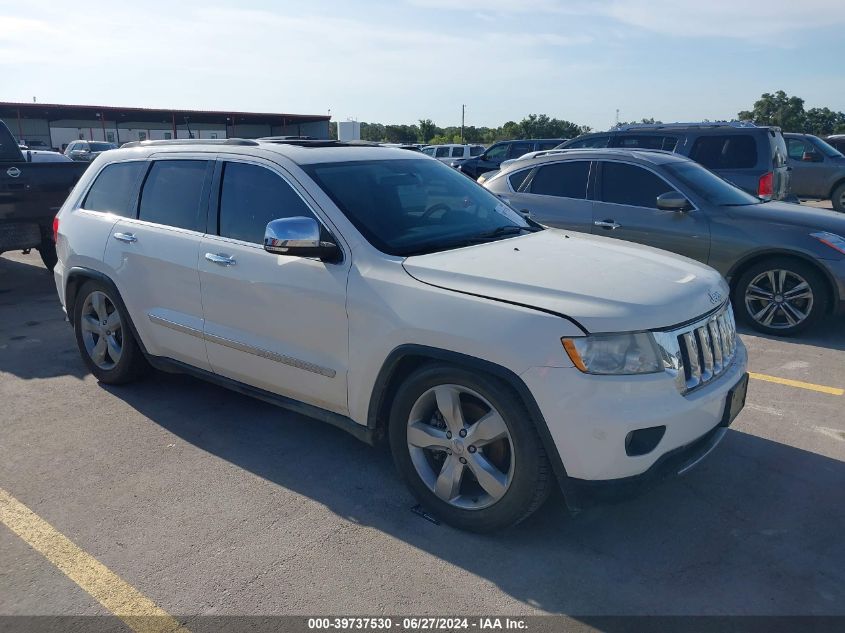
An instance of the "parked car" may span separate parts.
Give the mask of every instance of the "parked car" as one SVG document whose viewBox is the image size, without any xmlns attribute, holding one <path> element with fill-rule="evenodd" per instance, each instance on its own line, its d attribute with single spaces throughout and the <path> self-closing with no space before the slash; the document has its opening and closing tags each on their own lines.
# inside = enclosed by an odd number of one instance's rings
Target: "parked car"
<svg viewBox="0 0 845 633">
<path fill-rule="evenodd" d="M 18 143 L 19 147 L 23 150 L 29 149 L 35 151 L 53 152 L 54 151 L 50 144 L 43 140 L 39 139 L 20 139 Z"/>
<path fill-rule="evenodd" d="M 783 133 L 787 145 L 788 165 L 792 168 L 791 179 L 791 189 L 793 194 L 802 199 L 830 199 L 835 210 L 841 212 L 845 212 L 845 156 L 832 146 L 816 136 L 809 134 Z"/>
<path fill-rule="evenodd" d="M 792 335 L 805 329 L 829 312 L 845 312 L 845 216 L 828 210 L 815 209 L 782 202 L 765 202 L 729 183 L 686 157 L 661 151 L 610 149 L 573 150 L 514 163 L 483 185 L 543 225 L 608 236 L 665 249 L 713 266 L 730 282 L 735 311 L 756 330 L 775 335 Z"/>
<path fill-rule="evenodd" d="M 633 149 L 646 149 L 670 151 L 687 156 L 752 194 L 768 200 L 782 200 L 790 197 L 790 178 L 785 141 L 779 128 L 760 126 L 745 122 L 706 122 L 702 123 L 634 124 L 617 127 L 610 131 L 586 134 L 561 144 L 558 148 L 573 149 L 615 147 Z"/>
<path fill-rule="evenodd" d="M 826 142 L 845 155 L 845 134 L 838 134 L 836 135 L 827 136 L 825 139 Z"/>
<path fill-rule="evenodd" d="M 475 180 L 484 173 L 498 169 L 503 161 L 513 158 L 518 158 L 527 153 L 535 151 L 553 149 L 566 139 L 525 139 L 501 141 L 493 145 L 476 157 L 462 160 L 455 160 L 448 164 Z"/>
<path fill-rule="evenodd" d="M 46 162 L 73 162 L 70 158 L 58 152 L 52 151 L 39 151 L 26 149 L 22 151 L 24 157 L 27 162 L 35 163 Z"/>
<path fill-rule="evenodd" d="M 91 162 L 103 152 L 119 148 L 117 144 L 108 142 L 88 141 L 81 140 L 71 142 L 66 148 L 64 154 L 75 161 Z"/>
<path fill-rule="evenodd" d="M 422 147 L 422 152 L 427 155 L 436 158 L 442 162 L 449 164 L 453 161 L 457 160 L 468 159 L 482 154 L 485 150 L 484 146 L 475 144 L 444 144 Z"/>
<path fill-rule="evenodd" d="M 480 175 L 476 180 L 479 184 L 483 184 L 487 180 L 495 176 L 500 170 L 517 161 L 552 154 L 564 152 L 568 150 L 562 150 L 552 149 L 550 150 L 541 150 L 527 153 L 517 158 L 509 159 L 504 161 L 500 164 L 499 169 L 487 172 Z"/>
<path fill-rule="evenodd" d="M 139 376 L 148 365 L 188 373 L 329 422 L 370 443 L 387 436 L 398 471 L 427 510 L 456 527 L 488 531 L 521 521 L 542 504 L 557 477 L 568 505 L 579 509 L 599 491 L 637 485 L 690 468 L 717 443 L 745 401 L 746 352 L 735 332 L 727 285 L 713 269 L 674 254 L 577 233 L 542 228 L 443 163 L 402 150 L 323 141 L 226 141 L 147 142 L 104 154 L 93 163 L 58 215 L 56 285 L 86 367 L 104 384 L 125 383 Z"/>
<path fill-rule="evenodd" d="M 0 120 L 0 254 L 7 251 L 37 249 L 45 265 L 51 270 L 56 261 L 55 245 L 53 241 L 53 222 L 55 215 L 68 194 L 87 166 L 66 161 L 59 165 L 50 159 L 62 156 L 56 152 L 21 151 L 14 138 L 4 123 Z"/>
</svg>

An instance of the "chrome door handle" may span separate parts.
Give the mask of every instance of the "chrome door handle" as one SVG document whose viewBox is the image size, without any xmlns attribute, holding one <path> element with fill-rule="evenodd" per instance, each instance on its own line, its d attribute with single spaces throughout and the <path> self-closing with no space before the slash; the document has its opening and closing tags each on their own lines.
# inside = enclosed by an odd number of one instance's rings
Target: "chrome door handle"
<svg viewBox="0 0 845 633">
<path fill-rule="evenodd" d="M 230 266 L 236 263 L 235 259 L 229 256 L 224 254 L 205 253 L 205 259 L 216 264 L 226 266 Z"/>
<path fill-rule="evenodd" d="M 613 229 L 620 228 L 621 225 L 612 220 L 606 220 L 604 221 L 594 221 L 594 225 L 597 226 L 608 229 Z"/>
<path fill-rule="evenodd" d="M 134 234 L 130 233 L 123 233 L 119 232 L 113 234 L 113 237 L 118 240 L 127 243 L 132 243 L 137 242 L 138 238 Z"/>
</svg>

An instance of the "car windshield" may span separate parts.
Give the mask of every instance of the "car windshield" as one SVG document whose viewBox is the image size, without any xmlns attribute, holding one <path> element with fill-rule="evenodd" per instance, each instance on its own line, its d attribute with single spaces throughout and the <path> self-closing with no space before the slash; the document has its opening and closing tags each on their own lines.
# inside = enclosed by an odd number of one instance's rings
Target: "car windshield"
<svg viewBox="0 0 845 633">
<path fill-rule="evenodd" d="M 93 152 L 101 152 L 113 149 L 116 149 L 117 145 L 110 143 L 102 143 L 95 142 L 90 144 L 90 150 Z"/>
<path fill-rule="evenodd" d="M 304 165 L 303 169 L 331 198 L 369 242 L 384 253 L 403 256 L 433 252 L 514 236 L 526 231 L 543 230 L 538 225 L 529 222 L 498 198 L 463 175 L 438 161 L 412 158 L 395 160 L 377 160 Z"/>
<path fill-rule="evenodd" d="M 843 154 L 831 145 L 825 141 L 817 137 L 813 141 L 823 154 L 824 154 L 828 157 L 843 157 Z"/>
<path fill-rule="evenodd" d="M 740 206 L 758 204 L 762 203 L 761 199 L 749 194 L 696 163 L 692 162 L 680 162 L 665 164 L 665 169 L 679 181 L 691 189 L 698 195 L 712 204 L 720 206 Z"/>
</svg>

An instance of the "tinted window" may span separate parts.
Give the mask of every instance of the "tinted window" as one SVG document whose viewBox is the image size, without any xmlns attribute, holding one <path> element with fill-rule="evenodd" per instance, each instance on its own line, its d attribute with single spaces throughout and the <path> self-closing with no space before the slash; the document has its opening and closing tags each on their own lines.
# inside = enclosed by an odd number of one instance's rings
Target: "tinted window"
<svg viewBox="0 0 845 633">
<path fill-rule="evenodd" d="M 488 149 L 484 156 L 488 160 L 504 160 L 506 157 L 508 152 L 509 146 L 508 144 L 498 144 L 500 145 L 495 145 Z"/>
<path fill-rule="evenodd" d="M 255 243 L 263 243 L 266 225 L 273 219 L 295 217 L 312 217 L 311 211 L 293 188 L 278 175 L 267 169 L 258 166 L 232 162 L 225 164 L 222 181 L 222 189 L 220 197 L 219 235 Z"/>
<path fill-rule="evenodd" d="M 602 200 L 606 202 L 657 209 L 656 198 L 663 193 L 673 191 L 672 187 L 659 177 L 646 169 L 629 164 L 613 162 L 603 162 L 603 169 L 601 179 Z"/>
<path fill-rule="evenodd" d="M 116 149 L 116 145 L 111 143 L 95 142 L 90 144 L 91 151 L 97 152 L 101 152 L 113 149 Z"/>
<path fill-rule="evenodd" d="M 534 151 L 533 147 L 533 143 L 512 143 L 509 156 L 512 158 L 517 158 L 527 153 Z"/>
<path fill-rule="evenodd" d="M 761 199 L 751 195 L 733 185 L 716 174 L 691 161 L 684 161 L 680 163 L 668 164 L 664 166 L 665 170 L 684 185 L 712 204 L 723 206 L 744 206 L 763 203 Z"/>
<path fill-rule="evenodd" d="M 430 147 L 422 150 L 423 153 L 429 156 L 434 156 L 434 155 L 436 148 Z"/>
<path fill-rule="evenodd" d="M 550 141 L 538 143 L 538 150 L 547 150 L 556 148 L 561 142 L 556 140 L 554 141 Z"/>
<path fill-rule="evenodd" d="M 108 165 L 100 172 L 85 199 L 82 206 L 85 210 L 107 212 L 126 217 L 135 217 L 135 208 L 130 206 L 134 199 L 136 187 L 142 173 L 147 166 L 147 162 L 135 161 L 134 162 L 116 163 Z"/>
<path fill-rule="evenodd" d="M 449 148 L 447 147 L 437 147 L 435 156 L 439 158 L 442 157 L 448 157 L 449 155 Z"/>
<path fill-rule="evenodd" d="M 530 173 L 532 169 L 526 169 L 524 170 L 518 171 L 509 176 L 509 181 L 514 191 L 518 191 L 525 179 Z"/>
<path fill-rule="evenodd" d="M 464 153 L 464 147 L 460 146 L 458 147 L 453 147 L 451 152 L 451 156 L 454 157 L 463 157 Z"/>
<path fill-rule="evenodd" d="M 710 169 L 738 169 L 755 167 L 757 163 L 757 151 L 755 139 L 750 135 L 726 135 L 722 136 L 701 136 L 695 142 L 689 157 Z"/>
<path fill-rule="evenodd" d="M 530 192 L 536 194 L 581 199 L 586 199 L 587 183 L 590 163 L 586 161 L 570 161 L 546 165 L 539 168 L 530 185 Z"/>
<path fill-rule="evenodd" d="M 467 246 L 473 240 L 497 239 L 497 235 L 491 233 L 497 229 L 529 226 L 525 219 L 494 195 L 455 170 L 439 162 L 413 158 L 409 159 L 358 161 L 305 165 L 301 166 L 328 195 L 370 243 L 384 252 L 400 256 Z M 513 236 L 515 232 L 504 232 L 501 237 Z"/>
<path fill-rule="evenodd" d="M 575 140 L 566 144 L 566 148 L 596 148 L 607 147 L 610 137 L 608 136 L 596 136 L 594 137 L 589 137 Z"/>
<path fill-rule="evenodd" d="M 618 147 L 629 148 L 651 149 L 658 150 L 674 151 L 677 141 L 676 137 L 657 135 L 633 135 L 629 136 L 618 136 L 614 145 Z"/>
<path fill-rule="evenodd" d="M 474 157 L 477 156 L 481 155 L 484 151 L 484 147 L 480 146 L 472 146 L 470 149 L 470 156 Z"/>
<path fill-rule="evenodd" d="M 143 188 L 140 201 L 140 219 L 150 222 L 204 232 L 206 221 L 203 213 L 202 194 L 208 165 L 208 161 L 188 160 L 167 160 L 154 162 Z"/>
</svg>

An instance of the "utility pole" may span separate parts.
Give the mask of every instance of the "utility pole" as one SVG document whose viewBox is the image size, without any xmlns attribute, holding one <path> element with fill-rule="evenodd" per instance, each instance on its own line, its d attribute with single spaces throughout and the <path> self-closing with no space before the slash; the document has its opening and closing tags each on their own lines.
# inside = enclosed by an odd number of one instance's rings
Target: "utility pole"
<svg viewBox="0 0 845 633">
<path fill-rule="evenodd" d="M 464 142 L 464 135 L 465 115 L 465 111 L 466 105 L 462 103 L 462 112 L 461 133 L 461 144 L 465 143 Z"/>
<path fill-rule="evenodd" d="M 618 108 L 616 109 L 615 126 L 618 127 L 619 125 L 619 114 L 620 110 Z"/>
</svg>

